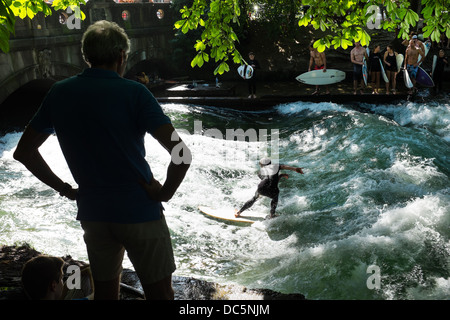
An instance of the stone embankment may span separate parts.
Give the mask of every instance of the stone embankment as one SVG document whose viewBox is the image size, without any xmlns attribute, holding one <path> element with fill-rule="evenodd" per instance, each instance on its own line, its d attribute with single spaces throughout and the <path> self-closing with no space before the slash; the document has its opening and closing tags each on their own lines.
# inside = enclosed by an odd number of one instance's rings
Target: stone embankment
<svg viewBox="0 0 450 320">
<path fill-rule="evenodd" d="M 300 294 L 283 294 L 265 289 L 249 289 L 242 286 L 229 284 L 220 284 L 187 277 L 173 276 L 173 286 L 175 293 L 175 300 L 305 300 L 304 296 Z M 41 254 L 32 248 L 27 244 L 16 246 L 0 246 L 0 300 L 26 300 L 27 298 L 21 286 L 21 271 L 25 263 L 30 259 Z M 129 269 L 124 269 L 121 279 L 121 300 L 137 300 L 143 298 L 142 288 L 138 279 L 134 271 Z M 85 262 L 74 260 L 69 256 L 61 257 L 65 262 L 64 270 L 71 265 L 76 265 L 82 268 L 88 266 Z"/>
</svg>

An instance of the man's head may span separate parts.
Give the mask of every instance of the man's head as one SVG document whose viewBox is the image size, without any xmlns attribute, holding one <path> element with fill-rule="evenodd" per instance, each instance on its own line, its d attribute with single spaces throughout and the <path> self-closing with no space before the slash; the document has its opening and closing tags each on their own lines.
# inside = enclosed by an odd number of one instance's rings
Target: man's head
<svg viewBox="0 0 450 320">
<path fill-rule="evenodd" d="M 267 166 L 271 164 L 271 159 L 269 158 L 263 158 L 261 159 L 260 159 L 259 163 L 261 167 L 263 167 Z"/>
<path fill-rule="evenodd" d="M 63 275 L 63 269 L 64 262 L 61 258 L 42 255 L 31 259 L 25 264 L 22 273 L 22 284 L 26 294 L 31 300 L 55 299 L 57 300 L 62 298 L 63 282 L 62 283 Z"/>
<path fill-rule="evenodd" d="M 91 67 L 104 66 L 111 66 L 122 58 L 125 62 L 130 49 L 130 41 L 124 30 L 115 23 L 104 20 L 96 22 L 88 27 L 82 38 L 81 44 L 81 49 L 84 59 Z"/>
</svg>

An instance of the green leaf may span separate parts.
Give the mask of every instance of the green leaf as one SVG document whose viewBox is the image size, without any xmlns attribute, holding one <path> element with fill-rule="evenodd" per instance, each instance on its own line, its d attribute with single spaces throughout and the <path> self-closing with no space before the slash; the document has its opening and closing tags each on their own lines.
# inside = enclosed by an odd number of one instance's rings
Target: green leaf
<svg viewBox="0 0 450 320">
<path fill-rule="evenodd" d="M 305 27 L 308 26 L 308 25 L 311 20 L 311 18 L 306 15 L 301 19 L 299 20 L 298 24 L 300 27 L 305 26 Z"/>
<path fill-rule="evenodd" d="M 174 26 L 177 30 L 178 29 L 182 28 L 185 23 L 185 20 L 177 20 L 179 21 L 175 22 Z"/>
</svg>

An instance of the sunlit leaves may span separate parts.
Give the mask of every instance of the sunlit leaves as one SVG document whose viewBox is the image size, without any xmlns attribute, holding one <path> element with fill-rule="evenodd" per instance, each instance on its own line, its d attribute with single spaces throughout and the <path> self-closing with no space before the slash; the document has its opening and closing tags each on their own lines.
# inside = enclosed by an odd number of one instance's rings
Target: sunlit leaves
<svg viewBox="0 0 450 320">
<path fill-rule="evenodd" d="M 9 39 L 11 34 L 14 34 L 15 21 L 16 17 L 23 19 L 27 18 L 32 19 L 39 13 L 43 13 L 45 17 L 52 14 L 51 7 L 55 10 L 64 10 L 69 7 L 70 7 L 75 14 L 75 17 L 79 19 L 85 19 L 85 14 L 81 11 L 80 6 L 81 4 L 85 4 L 85 0 L 54 0 L 50 8 L 50 5 L 44 2 L 44 0 L 0 0 L 0 49 L 4 52 L 9 52 Z"/>
<path fill-rule="evenodd" d="M 441 35 L 445 33 L 448 38 L 450 38 L 450 0 L 436 1 L 438 0 L 422 0 L 422 4 L 423 8 L 422 13 L 424 20 L 427 23 L 423 29 L 424 37 L 430 37 L 434 41 L 439 42 Z"/>
<path fill-rule="evenodd" d="M 238 0 L 215 0 L 211 1 L 201 0 L 195 0 L 190 8 L 184 6 L 180 11 L 181 15 L 181 19 L 175 22 L 174 27 L 184 33 L 186 33 L 190 30 L 195 30 L 200 26 L 203 30 L 201 38 L 197 40 L 194 46 L 197 53 L 191 62 L 192 67 L 202 67 L 204 62 L 208 62 L 211 57 L 218 65 L 213 74 L 222 74 L 230 69 L 227 61 L 232 57 L 234 63 L 242 63 L 242 58 L 235 46 L 235 42 L 239 40 L 231 25 L 237 23 L 240 12 L 239 4 Z"/>
<path fill-rule="evenodd" d="M 410 1 L 404 0 L 391 1 L 379 0 L 332 0 L 327 1 L 321 0 L 308 0 L 301 3 L 306 6 L 298 22 L 299 27 L 310 26 L 316 30 L 320 30 L 332 36 L 333 40 L 321 39 L 317 40 L 315 45 L 320 52 L 331 46 L 336 49 L 340 47 L 346 49 L 354 41 L 360 41 L 363 46 L 368 45 L 371 40 L 367 30 L 373 28 L 391 31 L 397 30 L 400 38 L 408 38 L 411 27 L 416 27 L 420 17 L 419 12 L 415 12 L 410 6 Z M 431 40 L 439 42 L 441 33 L 450 34 L 450 17 L 449 12 L 450 0 L 422 0 L 422 9 L 420 13 L 424 20 L 424 38 L 431 37 Z M 384 9 L 384 19 L 380 21 L 379 8 Z"/>
</svg>

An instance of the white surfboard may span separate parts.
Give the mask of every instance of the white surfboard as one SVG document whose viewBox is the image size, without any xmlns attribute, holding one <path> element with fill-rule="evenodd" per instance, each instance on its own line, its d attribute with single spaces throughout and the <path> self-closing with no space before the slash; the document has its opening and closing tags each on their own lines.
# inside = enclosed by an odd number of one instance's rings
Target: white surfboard
<svg viewBox="0 0 450 320">
<path fill-rule="evenodd" d="M 437 57 L 438 59 L 437 55 L 435 55 L 433 56 L 432 71 L 432 77 L 434 76 L 434 72 L 436 67 L 437 61 Z"/>
<path fill-rule="evenodd" d="M 381 71 L 382 75 L 385 82 L 388 83 L 389 81 L 389 79 L 388 79 L 384 69 L 383 64 L 380 58 L 379 63 L 380 61 Z"/>
<path fill-rule="evenodd" d="M 300 75 L 295 78 L 299 82 L 310 85 L 327 85 L 337 83 L 344 80 L 346 75 L 345 72 L 339 70 L 333 69 L 327 69 L 325 73 L 323 70 L 315 70 L 304 73 Z"/>
<path fill-rule="evenodd" d="M 235 210 L 232 208 L 212 208 L 205 206 L 199 206 L 198 209 L 204 214 L 210 217 L 221 220 L 241 223 L 252 224 L 259 221 L 263 221 L 266 217 L 264 215 L 255 213 L 250 211 L 246 211 L 242 213 L 239 217 L 235 218 Z"/>
<path fill-rule="evenodd" d="M 249 65 L 240 65 L 242 66 L 238 67 L 238 72 L 240 76 L 244 79 L 248 79 L 252 78 L 253 74 L 253 67 L 252 67 Z"/>
<path fill-rule="evenodd" d="M 425 55 L 423 58 L 422 55 L 419 54 L 419 57 L 417 62 L 420 64 L 423 63 L 423 62 L 429 51 L 431 47 L 431 42 L 428 41 L 424 43 L 424 47 Z"/>
<path fill-rule="evenodd" d="M 396 56 L 397 68 L 397 72 L 400 72 L 401 69 L 403 64 L 404 58 L 403 54 L 397 54 Z"/>
<path fill-rule="evenodd" d="M 408 88 L 412 88 L 413 86 L 413 84 L 410 78 L 408 71 L 406 69 L 402 70 L 404 71 L 404 78 L 405 86 Z"/>
<path fill-rule="evenodd" d="M 367 62 L 364 56 L 363 60 L 363 64 L 362 69 L 363 79 L 366 86 L 367 86 L 368 79 L 368 75 Z"/>
</svg>

